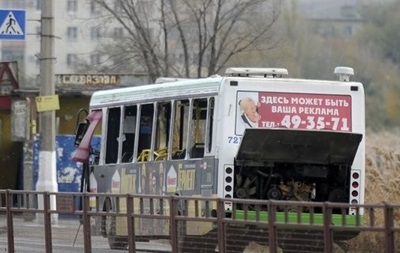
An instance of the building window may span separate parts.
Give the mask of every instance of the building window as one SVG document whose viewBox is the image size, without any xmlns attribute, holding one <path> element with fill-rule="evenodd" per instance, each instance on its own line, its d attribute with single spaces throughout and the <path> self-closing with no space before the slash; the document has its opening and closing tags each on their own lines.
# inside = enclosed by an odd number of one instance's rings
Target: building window
<svg viewBox="0 0 400 253">
<path fill-rule="evenodd" d="M 70 40 L 76 40 L 77 38 L 77 27 L 68 27 L 67 30 L 67 39 Z"/>
<path fill-rule="evenodd" d="M 67 54 L 67 65 L 70 66 L 75 65 L 77 62 L 77 58 L 76 54 Z"/>
<path fill-rule="evenodd" d="M 0 2 L 1 10 L 6 9 L 24 9 L 28 7 L 31 7 L 31 2 L 25 1 L 27 0 L 22 1 L 12 0 L 1 0 Z M 37 2 L 33 3 L 36 4 L 36 3 Z"/>
<path fill-rule="evenodd" d="M 36 5 L 35 3 L 36 7 L 36 10 L 40 11 L 41 9 L 41 0 L 36 0 Z"/>
<path fill-rule="evenodd" d="M 92 15 L 97 15 L 101 14 L 100 6 L 97 4 L 95 0 L 92 0 L 90 3 L 90 11 Z"/>
<path fill-rule="evenodd" d="M 345 37 L 351 37 L 353 34 L 353 27 L 350 25 L 348 25 L 344 27 L 343 33 Z"/>
<path fill-rule="evenodd" d="M 150 13 L 152 12 L 154 8 L 154 4 L 152 2 L 148 1 L 138 1 L 137 4 L 137 10 L 141 13 Z"/>
<path fill-rule="evenodd" d="M 73 13 L 77 12 L 77 0 L 68 0 L 67 3 L 67 12 L 69 13 Z"/>
<path fill-rule="evenodd" d="M 124 29 L 120 27 L 116 28 L 114 28 L 114 38 L 123 38 L 124 34 Z"/>
<path fill-rule="evenodd" d="M 99 54 L 92 54 L 90 57 L 91 65 L 99 65 L 101 62 L 101 58 Z"/>
<path fill-rule="evenodd" d="M 15 49 L 17 50 L 14 50 L 2 49 L 1 54 L 1 60 L 4 61 L 23 61 L 24 59 L 24 54 L 23 56 L 22 51 Z"/>
<path fill-rule="evenodd" d="M 92 27 L 91 30 L 91 39 L 96 41 L 98 39 L 101 37 L 101 31 L 100 27 Z"/>
<path fill-rule="evenodd" d="M 114 4 L 114 11 L 117 12 L 122 12 L 123 10 L 122 3 L 120 1 L 116 1 Z"/>
</svg>

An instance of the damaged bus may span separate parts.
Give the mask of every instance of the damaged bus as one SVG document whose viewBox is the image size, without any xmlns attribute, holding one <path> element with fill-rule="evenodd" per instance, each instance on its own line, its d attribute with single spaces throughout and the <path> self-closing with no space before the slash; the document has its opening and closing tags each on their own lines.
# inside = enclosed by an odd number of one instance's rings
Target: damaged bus
<svg viewBox="0 0 400 253">
<path fill-rule="evenodd" d="M 196 79 L 162 80 L 154 84 L 98 91 L 92 95 L 84 134 L 73 159 L 87 164 L 90 147 L 90 140 L 97 126 L 101 134 L 101 146 L 89 177 L 91 191 L 101 193 L 121 193 L 212 197 L 230 199 L 282 200 L 323 202 L 327 201 L 354 204 L 364 204 L 365 158 L 365 105 L 363 84 L 349 81 L 354 72 L 351 67 L 336 67 L 335 72 L 339 80 L 312 80 L 288 78 L 288 70 L 280 68 L 229 68 L 223 76 Z M 118 219 L 108 233 L 110 246 L 114 248 L 125 234 L 118 234 Z M 108 210 L 115 208 L 115 200 L 109 200 L 101 199 L 101 208 Z M 232 212 L 232 202 L 225 201 L 225 212 Z M 345 215 L 351 218 L 357 212 L 350 207 Z M 125 218 L 120 223 L 126 224 Z"/>
</svg>

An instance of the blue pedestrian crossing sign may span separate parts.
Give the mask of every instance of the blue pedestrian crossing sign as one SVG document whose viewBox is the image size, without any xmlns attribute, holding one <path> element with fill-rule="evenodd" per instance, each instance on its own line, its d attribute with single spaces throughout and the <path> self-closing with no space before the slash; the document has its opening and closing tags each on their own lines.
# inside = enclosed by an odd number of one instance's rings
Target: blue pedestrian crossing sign
<svg viewBox="0 0 400 253">
<path fill-rule="evenodd" d="M 25 40 L 25 36 L 26 32 L 25 30 L 26 26 L 26 14 L 25 10 L 0 10 L 0 40 Z"/>
</svg>

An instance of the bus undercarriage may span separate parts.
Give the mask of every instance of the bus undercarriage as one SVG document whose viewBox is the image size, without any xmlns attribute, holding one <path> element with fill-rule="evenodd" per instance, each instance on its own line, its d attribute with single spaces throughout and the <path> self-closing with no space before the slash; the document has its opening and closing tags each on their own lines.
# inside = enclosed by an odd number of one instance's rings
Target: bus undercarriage
<svg viewBox="0 0 400 253">
<path fill-rule="evenodd" d="M 350 173 L 350 168 L 347 166 L 330 166 L 307 164 L 303 165 L 286 163 L 272 163 L 265 167 L 235 166 L 235 190 L 234 198 L 245 199 L 263 199 L 301 201 L 326 201 L 347 203 L 349 199 L 349 188 L 346 184 L 346 179 Z"/>
</svg>

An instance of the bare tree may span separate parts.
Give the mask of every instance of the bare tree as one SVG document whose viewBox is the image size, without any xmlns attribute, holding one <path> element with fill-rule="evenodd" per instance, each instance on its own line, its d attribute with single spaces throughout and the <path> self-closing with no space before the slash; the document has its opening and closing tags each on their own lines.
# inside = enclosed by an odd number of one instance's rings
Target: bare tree
<svg viewBox="0 0 400 253">
<path fill-rule="evenodd" d="M 102 18 L 123 28 L 126 35 L 121 39 L 114 38 L 105 44 L 102 53 L 108 56 L 110 60 L 106 67 L 116 70 L 130 65 L 132 71 L 141 71 L 147 73 L 152 81 L 160 76 L 198 77 L 216 74 L 226 67 L 233 56 L 271 42 L 273 35 L 273 28 L 279 16 L 281 0 L 113 0 L 94 0 L 104 11 Z"/>
</svg>

